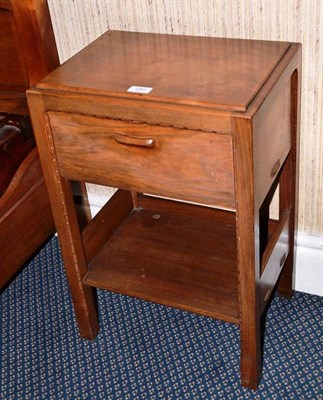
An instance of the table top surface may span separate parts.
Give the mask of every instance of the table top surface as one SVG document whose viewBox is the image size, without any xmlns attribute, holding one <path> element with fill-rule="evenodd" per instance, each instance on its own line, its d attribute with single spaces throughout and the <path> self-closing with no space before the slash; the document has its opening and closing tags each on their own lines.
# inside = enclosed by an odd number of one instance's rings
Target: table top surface
<svg viewBox="0 0 323 400">
<path fill-rule="evenodd" d="M 263 41 L 157 34 L 140 33 L 119 31 L 109 31 L 96 40 L 46 77 L 36 86 L 41 89 L 51 89 L 63 91 L 123 97 L 133 99 L 144 96 L 146 100 L 181 104 L 196 105 L 234 111 L 245 111 L 253 99 L 289 48 L 290 43 L 285 42 Z M 153 89 L 148 94 L 132 93 L 127 90 L 133 86 Z"/>
</svg>

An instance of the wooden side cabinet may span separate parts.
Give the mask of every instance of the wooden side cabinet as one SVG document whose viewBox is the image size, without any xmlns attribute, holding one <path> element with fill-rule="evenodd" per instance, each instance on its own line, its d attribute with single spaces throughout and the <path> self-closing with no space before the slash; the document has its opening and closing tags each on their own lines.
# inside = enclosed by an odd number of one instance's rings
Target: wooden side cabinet
<svg viewBox="0 0 323 400">
<path fill-rule="evenodd" d="M 92 339 L 98 334 L 98 323 L 93 297 L 92 287 L 102 288 L 217 318 L 241 325 L 241 379 L 244 386 L 256 389 L 260 378 L 261 364 L 260 320 L 277 282 L 280 293 L 291 296 L 294 242 L 297 144 L 298 131 L 301 49 L 300 44 L 109 31 L 52 73 L 27 93 L 37 141 L 47 184 L 50 188 L 51 202 L 80 331 L 84 338 Z M 111 199 L 83 230 L 79 229 L 72 199 L 71 181 L 85 181 L 120 188 Z M 269 220 L 269 207 L 273 194 L 279 185 L 279 219 Z"/>
<path fill-rule="evenodd" d="M 43 174 L 37 149 L 32 138 L 26 94 L 27 88 L 33 85 L 59 65 L 59 61 L 47 4 L 46 0 L 0 0 L 0 165 L 1 171 L 0 204 L 0 286 L 1 290 L 14 278 L 21 267 L 34 253 L 44 241 L 55 232 L 55 227 Z M 10 139 L 8 132 L 10 128 L 20 132 L 16 136 L 15 141 Z"/>
</svg>

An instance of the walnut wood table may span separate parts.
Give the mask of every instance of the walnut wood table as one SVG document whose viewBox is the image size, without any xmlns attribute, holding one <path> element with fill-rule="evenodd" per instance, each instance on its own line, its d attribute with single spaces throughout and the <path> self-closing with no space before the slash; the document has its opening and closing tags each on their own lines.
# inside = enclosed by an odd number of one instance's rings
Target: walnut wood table
<svg viewBox="0 0 323 400">
<path fill-rule="evenodd" d="M 261 366 L 261 344 L 260 335 L 261 317 L 277 283 L 281 293 L 291 296 L 294 242 L 297 142 L 298 132 L 301 49 L 299 44 L 109 31 L 52 73 L 28 93 L 32 118 L 46 180 L 80 332 L 84 338 L 93 339 L 99 331 L 92 287 L 105 289 L 239 324 L 241 333 L 241 379 L 243 385 L 256 389 L 259 381 Z M 71 188 L 73 181 L 96 183 L 120 188 L 111 199 L 83 230 L 79 229 Z M 269 205 L 279 185 L 279 219 L 269 220 Z"/>
</svg>

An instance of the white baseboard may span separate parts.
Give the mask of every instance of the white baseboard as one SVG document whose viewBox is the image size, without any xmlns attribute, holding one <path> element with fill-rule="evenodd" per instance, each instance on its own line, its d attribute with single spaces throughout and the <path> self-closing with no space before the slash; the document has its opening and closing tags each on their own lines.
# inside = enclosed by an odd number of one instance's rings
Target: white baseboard
<svg viewBox="0 0 323 400">
<path fill-rule="evenodd" d="M 323 235 L 313 235 L 302 232 L 298 232 L 296 243 L 296 261 L 294 285 L 296 290 L 312 294 L 323 296 Z"/>
<path fill-rule="evenodd" d="M 296 243 L 296 263 L 294 279 L 294 288 L 295 290 L 312 294 L 323 296 L 323 236 L 310 234 L 302 232 L 298 232 Z M 115 192 L 112 188 L 110 194 L 100 194 L 88 192 L 92 215 L 94 216 L 101 208 L 111 196 Z"/>
<path fill-rule="evenodd" d="M 87 191 L 92 217 L 94 217 L 106 203 L 112 196 L 114 194 L 115 190 L 116 189 L 109 188 L 109 193 L 102 194 L 100 193 L 95 193 L 88 191 L 90 190 Z"/>
</svg>

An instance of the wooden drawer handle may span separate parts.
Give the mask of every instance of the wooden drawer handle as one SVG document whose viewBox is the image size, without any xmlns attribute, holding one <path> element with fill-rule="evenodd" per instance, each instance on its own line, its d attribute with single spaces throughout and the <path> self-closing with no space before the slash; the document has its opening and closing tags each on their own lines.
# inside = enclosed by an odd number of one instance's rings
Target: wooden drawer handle
<svg viewBox="0 0 323 400">
<path fill-rule="evenodd" d="M 278 159 L 274 165 L 271 171 L 271 177 L 274 177 L 276 175 L 279 170 L 281 163 L 280 164 L 280 159 Z"/>
<path fill-rule="evenodd" d="M 131 136 L 126 135 L 122 133 L 116 133 L 114 136 L 115 141 L 121 144 L 125 145 L 142 147 L 149 148 L 154 148 L 156 145 L 156 139 L 154 138 L 146 138 Z"/>
</svg>

